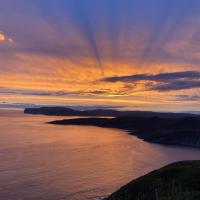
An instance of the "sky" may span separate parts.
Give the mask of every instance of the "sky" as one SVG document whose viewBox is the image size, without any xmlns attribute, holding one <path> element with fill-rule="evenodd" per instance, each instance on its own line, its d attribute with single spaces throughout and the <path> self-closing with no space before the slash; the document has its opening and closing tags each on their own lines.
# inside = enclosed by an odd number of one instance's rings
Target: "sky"
<svg viewBox="0 0 200 200">
<path fill-rule="evenodd" d="M 200 111 L 200 1 L 195 0 L 68 0 L 0 0 L 0 104 L 13 104 L 17 103 L 51 105 L 79 105 L 120 106 L 136 110 L 188 111 Z"/>
</svg>

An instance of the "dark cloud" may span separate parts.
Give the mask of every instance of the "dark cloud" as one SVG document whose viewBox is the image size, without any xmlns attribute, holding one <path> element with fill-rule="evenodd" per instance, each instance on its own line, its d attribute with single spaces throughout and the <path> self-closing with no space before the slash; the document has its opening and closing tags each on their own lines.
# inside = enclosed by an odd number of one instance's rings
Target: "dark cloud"
<svg viewBox="0 0 200 200">
<path fill-rule="evenodd" d="M 23 95 L 40 96 L 58 96 L 56 97 L 63 96 L 71 96 L 75 95 L 82 96 L 95 96 L 107 94 L 110 91 L 108 90 L 87 90 L 83 91 L 83 90 L 71 92 L 59 91 L 46 91 L 30 90 L 18 89 L 14 89 L 2 87 L 0 87 L 0 94 L 14 94 Z"/>
<path fill-rule="evenodd" d="M 152 90 L 163 91 L 180 90 L 189 89 L 196 88 L 200 88 L 200 79 L 199 81 L 187 80 L 185 81 L 175 81 L 161 85 L 157 86 L 151 88 Z"/>
<path fill-rule="evenodd" d="M 164 73 L 156 74 L 139 74 L 128 76 L 122 76 L 110 77 L 103 79 L 103 81 L 115 83 L 114 82 L 134 83 L 136 83 L 140 81 L 147 81 L 156 83 L 156 85 L 154 84 L 149 84 L 148 88 L 146 89 L 150 90 L 165 91 L 175 90 L 179 90 L 195 88 L 199 88 L 200 86 L 200 72 L 196 71 L 185 71 L 181 72 Z"/>
<path fill-rule="evenodd" d="M 175 100 L 181 101 L 179 100 L 186 101 L 199 101 L 200 100 L 200 96 L 196 95 L 177 95 L 175 98 Z"/>
<path fill-rule="evenodd" d="M 154 75 L 150 74 L 139 74 L 127 76 L 122 76 L 110 77 L 103 79 L 103 81 L 110 82 L 119 82 L 117 81 L 126 82 L 135 82 L 143 80 L 147 80 L 152 81 L 162 82 L 179 79 L 184 79 L 184 78 L 188 79 L 189 78 L 193 79 L 194 78 L 199 78 L 200 80 L 200 72 L 194 71 L 186 71 L 182 72 L 178 72 L 166 73 L 162 73 Z"/>
<path fill-rule="evenodd" d="M 14 89 L 2 87 L 0 87 L 0 94 L 13 94 L 24 95 L 39 96 L 63 96 L 71 94 L 72 93 L 69 93 L 61 91 L 54 92 L 46 91 L 29 90 L 18 89 Z"/>
</svg>

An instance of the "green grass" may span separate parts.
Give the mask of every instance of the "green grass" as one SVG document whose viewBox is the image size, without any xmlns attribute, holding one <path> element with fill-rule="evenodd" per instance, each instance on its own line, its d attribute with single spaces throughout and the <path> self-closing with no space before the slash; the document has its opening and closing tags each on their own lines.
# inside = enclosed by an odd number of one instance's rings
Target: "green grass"
<svg viewBox="0 0 200 200">
<path fill-rule="evenodd" d="M 152 172 L 131 182 L 107 198 L 107 200 L 200 200 L 200 161 L 184 161 L 186 162 L 181 162 L 173 164 Z"/>
</svg>

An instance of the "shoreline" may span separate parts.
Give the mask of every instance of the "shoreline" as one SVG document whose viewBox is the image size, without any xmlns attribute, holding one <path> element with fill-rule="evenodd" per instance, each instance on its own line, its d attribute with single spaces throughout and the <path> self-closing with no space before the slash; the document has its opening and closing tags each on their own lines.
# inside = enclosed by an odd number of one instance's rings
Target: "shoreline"
<svg viewBox="0 0 200 200">
<path fill-rule="evenodd" d="M 83 118 L 58 120 L 49 122 L 47 122 L 48 124 L 61 125 L 80 125 L 84 126 L 88 125 L 106 128 L 114 128 L 118 129 L 125 130 L 128 134 L 137 136 L 138 138 L 143 140 L 147 142 L 164 145 L 172 145 L 189 147 L 194 148 L 200 148 L 200 118 L 186 118 L 176 119 L 158 118 L 152 117 L 154 118 L 130 117 L 119 117 L 115 118 L 110 118 L 112 119 L 104 118 Z"/>
</svg>

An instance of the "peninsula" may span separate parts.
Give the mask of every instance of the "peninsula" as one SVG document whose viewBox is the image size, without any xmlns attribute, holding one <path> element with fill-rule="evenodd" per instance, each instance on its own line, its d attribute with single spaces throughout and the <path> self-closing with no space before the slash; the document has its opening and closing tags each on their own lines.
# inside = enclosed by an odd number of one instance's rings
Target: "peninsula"
<svg viewBox="0 0 200 200">
<path fill-rule="evenodd" d="M 24 111 L 25 114 L 39 114 L 61 116 L 85 116 L 85 118 L 71 119 L 66 119 L 48 122 L 48 123 L 52 124 L 61 125 L 80 125 L 95 126 L 109 128 L 115 128 L 122 129 L 127 131 L 131 134 L 136 136 L 146 141 L 155 143 L 171 145 L 178 145 L 194 147 L 200 147 L 200 115 L 191 114 L 185 113 L 165 113 L 142 111 L 127 111 L 105 110 L 89 110 L 81 111 L 63 107 L 43 107 L 39 108 L 26 108 Z"/>
<path fill-rule="evenodd" d="M 50 124 L 63 125 L 79 125 L 94 126 L 110 128 L 115 128 L 122 129 L 127 131 L 131 134 L 136 136 L 146 141 L 155 143 L 173 145 L 179 145 L 195 147 L 200 147 L 200 117 L 181 117 L 177 118 L 145 117 L 127 117 L 123 117 L 109 118 L 82 118 L 74 119 L 58 120 L 49 122 Z"/>
</svg>

